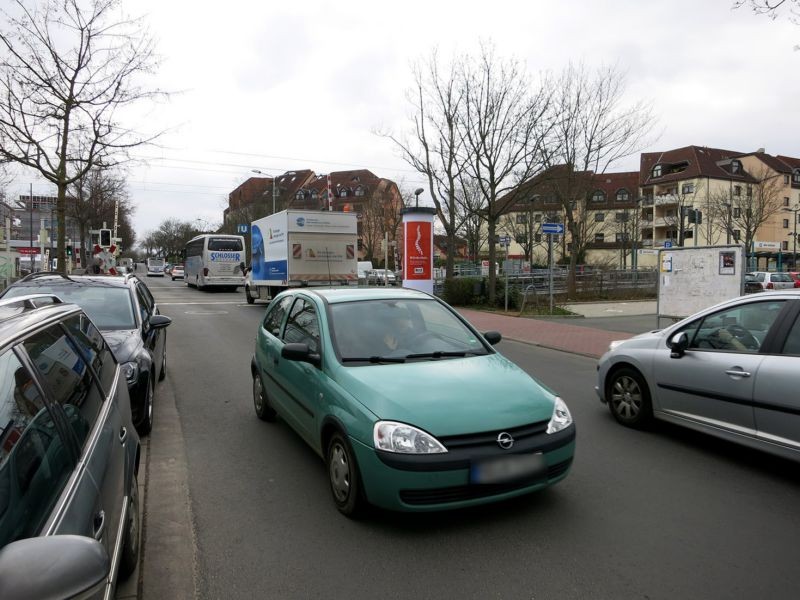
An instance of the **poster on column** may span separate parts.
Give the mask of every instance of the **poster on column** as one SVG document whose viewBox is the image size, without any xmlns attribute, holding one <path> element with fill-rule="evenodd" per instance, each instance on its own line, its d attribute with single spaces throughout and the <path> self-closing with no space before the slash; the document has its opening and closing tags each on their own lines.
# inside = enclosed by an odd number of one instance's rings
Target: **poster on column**
<svg viewBox="0 0 800 600">
<path fill-rule="evenodd" d="M 403 277 L 410 280 L 430 280 L 432 276 L 432 223 L 421 221 L 406 222 L 405 241 L 405 248 L 407 272 Z"/>
</svg>

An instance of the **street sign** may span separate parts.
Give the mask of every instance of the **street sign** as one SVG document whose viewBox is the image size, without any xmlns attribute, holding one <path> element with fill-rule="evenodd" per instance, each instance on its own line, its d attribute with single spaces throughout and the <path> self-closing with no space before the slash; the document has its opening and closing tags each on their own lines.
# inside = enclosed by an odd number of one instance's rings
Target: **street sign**
<svg viewBox="0 0 800 600">
<path fill-rule="evenodd" d="M 564 225 L 561 223 L 543 223 L 541 226 L 542 232 L 546 234 L 564 234 Z"/>
<path fill-rule="evenodd" d="M 509 246 L 511 240 L 510 236 L 500 236 L 499 239 L 499 244 L 502 246 Z"/>
<path fill-rule="evenodd" d="M 242 234 L 247 234 L 249 230 L 249 225 L 247 224 L 238 224 L 237 227 L 237 233 Z"/>
<path fill-rule="evenodd" d="M 666 248 L 672 248 L 672 242 L 670 241 L 665 241 L 663 247 Z"/>
</svg>

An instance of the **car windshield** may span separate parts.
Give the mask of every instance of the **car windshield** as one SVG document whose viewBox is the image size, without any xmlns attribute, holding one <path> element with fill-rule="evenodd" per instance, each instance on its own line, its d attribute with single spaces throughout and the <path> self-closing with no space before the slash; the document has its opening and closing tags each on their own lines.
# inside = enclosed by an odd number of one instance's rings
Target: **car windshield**
<svg viewBox="0 0 800 600">
<path fill-rule="evenodd" d="M 122 287 L 71 285 L 37 285 L 35 286 L 11 286 L 3 297 L 8 298 L 34 294 L 52 294 L 57 296 L 65 302 L 76 304 L 84 310 L 99 330 L 128 330 L 137 328 L 130 290 Z"/>
<path fill-rule="evenodd" d="M 358 364 L 433 359 L 487 354 L 488 350 L 473 332 L 449 310 L 435 300 L 402 300 L 396 299 L 349 302 L 332 304 L 330 309 L 332 334 L 337 353 L 343 363 Z"/>
</svg>

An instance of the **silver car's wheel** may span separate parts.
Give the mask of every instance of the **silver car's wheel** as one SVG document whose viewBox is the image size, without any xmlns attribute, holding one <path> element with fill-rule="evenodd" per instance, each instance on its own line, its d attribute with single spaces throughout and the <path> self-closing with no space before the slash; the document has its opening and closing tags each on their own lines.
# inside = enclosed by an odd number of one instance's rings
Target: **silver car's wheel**
<svg viewBox="0 0 800 600">
<path fill-rule="evenodd" d="M 328 445 L 327 460 L 330 486 L 333 498 L 338 510 L 347 516 L 355 516 L 362 511 L 364 504 L 360 487 L 360 477 L 359 470 L 347 440 L 340 432 L 333 434 Z"/>
<path fill-rule="evenodd" d="M 644 427 L 652 418 L 652 408 L 649 390 L 641 374 L 634 369 L 626 367 L 613 372 L 608 381 L 606 397 L 612 414 L 619 423 L 627 426 L 639 428 Z"/>
<path fill-rule="evenodd" d="M 261 377 L 257 373 L 253 375 L 253 399 L 255 412 L 259 419 L 266 421 L 275 421 L 277 414 L 275 411 L 270 405 L 262 383 Z"/>
</svg>

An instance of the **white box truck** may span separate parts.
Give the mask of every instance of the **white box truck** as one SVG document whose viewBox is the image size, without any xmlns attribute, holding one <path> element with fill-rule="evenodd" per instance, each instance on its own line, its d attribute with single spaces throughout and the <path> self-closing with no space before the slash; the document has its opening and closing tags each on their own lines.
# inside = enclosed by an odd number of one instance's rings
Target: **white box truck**
<svg viewBox="0 0 800 600">
<path fill-rule="evenodd" d="M 252 304 L 256 299 L 270 299 L 287 287 L 330 285 L 348 285 L 357 283 L 357 217 L 355 213 L 297 210 L 285 210 L 255 221 L 251 225 L 251 266 L 245 281 L 245 293 L 247 302 Z"/>
</svg>

